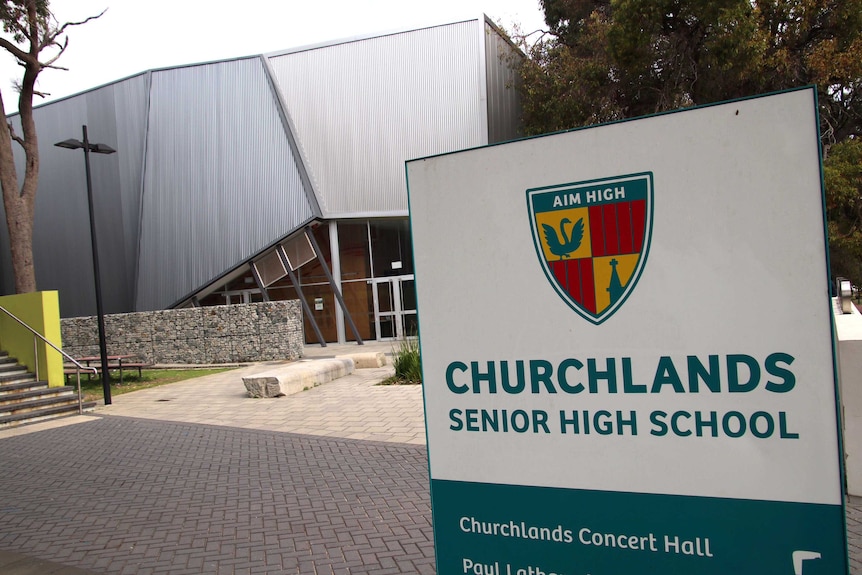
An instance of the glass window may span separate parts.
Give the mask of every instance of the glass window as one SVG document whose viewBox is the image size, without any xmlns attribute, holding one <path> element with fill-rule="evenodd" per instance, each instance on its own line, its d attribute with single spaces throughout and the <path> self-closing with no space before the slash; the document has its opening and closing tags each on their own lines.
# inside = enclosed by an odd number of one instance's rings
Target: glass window
<svg viewBox="0 0 862 575">
<path fill-rule="evenodd" d="M 370 262 L 368 246 L 368 225 L 367 222 L 338 222 L 338 238 L 340 247 L 341 275 L 342 281 L 364 280 L 371 277 L 370 270 Z"/>
<path fill-rule="evenodd" d="M 371 340 L 376 339 L 375 331 L 372 286 L 365 281 L 355 281 L 342 283 L 342 294 L 352 318 L 363 340 Z M 349 326 L 345 325 L 345 334 L 348 341 L 355 341 L 355 336 Z"/>
<path fill-rule="evenodd" d="M 409 222 L 406 218 L 397 220 L 378 220 L 369 222 L 371 239 L 373 271 L 374 277 L 387 277 L 413 274 L 413 262 L 411 246 Z"/>
</svg>

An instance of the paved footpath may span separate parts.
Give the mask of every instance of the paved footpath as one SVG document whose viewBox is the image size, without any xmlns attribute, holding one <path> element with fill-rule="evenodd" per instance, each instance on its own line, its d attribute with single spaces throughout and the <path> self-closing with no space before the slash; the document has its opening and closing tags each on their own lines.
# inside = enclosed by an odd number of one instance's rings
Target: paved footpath
<svg viewBox="0 0 862 575">
<path fill-rule="evenodd" d="M 272 365 L 256 365 L 237 371 L 114 397 L 114 405 L 100 408 L 94 416 L 82 416 L 0 432 L 0 573 L 76 575 L 97 574 L 434 574 L 434 567 L 421 389 L 417 386 L 376 386 L 392 369 L 358 370 L 355 374 L 293 396 L 265 401 L 246 398 L 238 375 L 271 369 Z M 862 575 L 862 498 L 850 498 L 847 517 L 853 575 Z M 28 570 L 8 570 L 15 563 Z"/>
<path fill-rule="evenodd" d="M 222 425 L 239 428 L 298 433 L 311 435 L 425 445 L 425 434 L 421 385 L 379 386 L 379 382 L 393 373 L 392 367 L 356 370 L 353 374 L 294 395 L 273 399 L 248 399 L 241 376 L 273 369 L 273 364 L 264 364 L 128 394 L 115 396 L 113 405 L 102 409 L 99 413 L 161 420 Z"/>
<path fill-rule="evenodd" d="M 0 440 L 0 548 L 105 574 L 360 574 L 434 573 L 426 457 L 424 446 L 331 438 L 193 424 L 109 416 L 86 423 Z"/>
</svg>

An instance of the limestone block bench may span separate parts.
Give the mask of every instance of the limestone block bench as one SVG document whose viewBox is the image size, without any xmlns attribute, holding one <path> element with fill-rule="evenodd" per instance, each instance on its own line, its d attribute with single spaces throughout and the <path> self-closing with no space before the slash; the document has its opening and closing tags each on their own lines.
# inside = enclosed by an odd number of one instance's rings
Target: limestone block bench
<svg viewBox="0 0 862 575">
<path fill-rule="evenodd" d="M 387 365 L 387 360 L 385 354 L 382 352 L 363 352 L 361 353 L 356 353 L 336 356 L 336 359 L 346 358 L 350 358 L 354 361 L 356 369 L 378 368 Z"/>
<path fill-rule="evenodd" d="M 241 378 L 250 397 L 256 398 L 267 397 L 280 397 L 297 393 L 316 386 L 353 373 L 355 366 L 354 360 L 349 357 L 340 357 L 332 359 L 304 360 L 263 372 Z"/>
</svg>

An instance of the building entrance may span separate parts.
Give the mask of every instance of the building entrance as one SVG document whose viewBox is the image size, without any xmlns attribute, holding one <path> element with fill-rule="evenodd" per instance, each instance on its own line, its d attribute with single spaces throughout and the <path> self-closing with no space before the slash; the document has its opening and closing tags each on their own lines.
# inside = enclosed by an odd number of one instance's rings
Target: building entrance
<svg viewBox="0 0 862 575">
<path fill-rule="evenodd" d="M 417 335 L 418 330 L 415 282 L 414 275 L 409 275 L 371 279 L 367 281 L 372 287 L 375 328 L 378 340 L 398 340 Z"/>
</svg>

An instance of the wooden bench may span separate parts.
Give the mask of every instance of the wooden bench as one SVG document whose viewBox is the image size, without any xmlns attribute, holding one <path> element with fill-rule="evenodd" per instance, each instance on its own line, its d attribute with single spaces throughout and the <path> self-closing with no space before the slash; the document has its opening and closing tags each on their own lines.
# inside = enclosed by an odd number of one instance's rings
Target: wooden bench
<svg viewBox="0 0 862 575">
<path fill-rule="evenodd" d="M 79 372 L 87 375 L 88 379 L 92 379 L 92 373 L 87 370 L 80 370 L 72 364 L 64 364 L 64 375 L 66 379 L 66 383 L 69 384 L 70 376 L 74 375 Z"/>
<path fill-rule="evenodd" d="M 130 369 L 137 369 L 140 378 L 142 375 L 142 369 L 151 367 L 151 364 L 136 362 L 109 361 L 107 370 L 118 370 L 120 374 L 120 384 L 123 384 L 123 371 Z M 79 369 L 75 366 L 68 363 L 64 365 L 64 374 L 68 385 L 70 376 L 75 375 Z M 95 367 L 98 371 L 100 364 L 89 365 L 93 360 L 91 359 L 85 363 L 90 367 Z M 92 379 L 92 372 L 86 371 L 88 379 Z"/>
<path fill-rule="evenodd" d="M 131 362 L 125 363 L 120 364 L 109 364 L 109 369 L 119 369 L 120 373 L 120 379 L 122 384 L 123 370 L 130 369 L 137 369 L 140 378 L 142 375 L 142 369 L 151 367 L 151 364 L 142 363 L 138 362 Z"/>
</svg>

